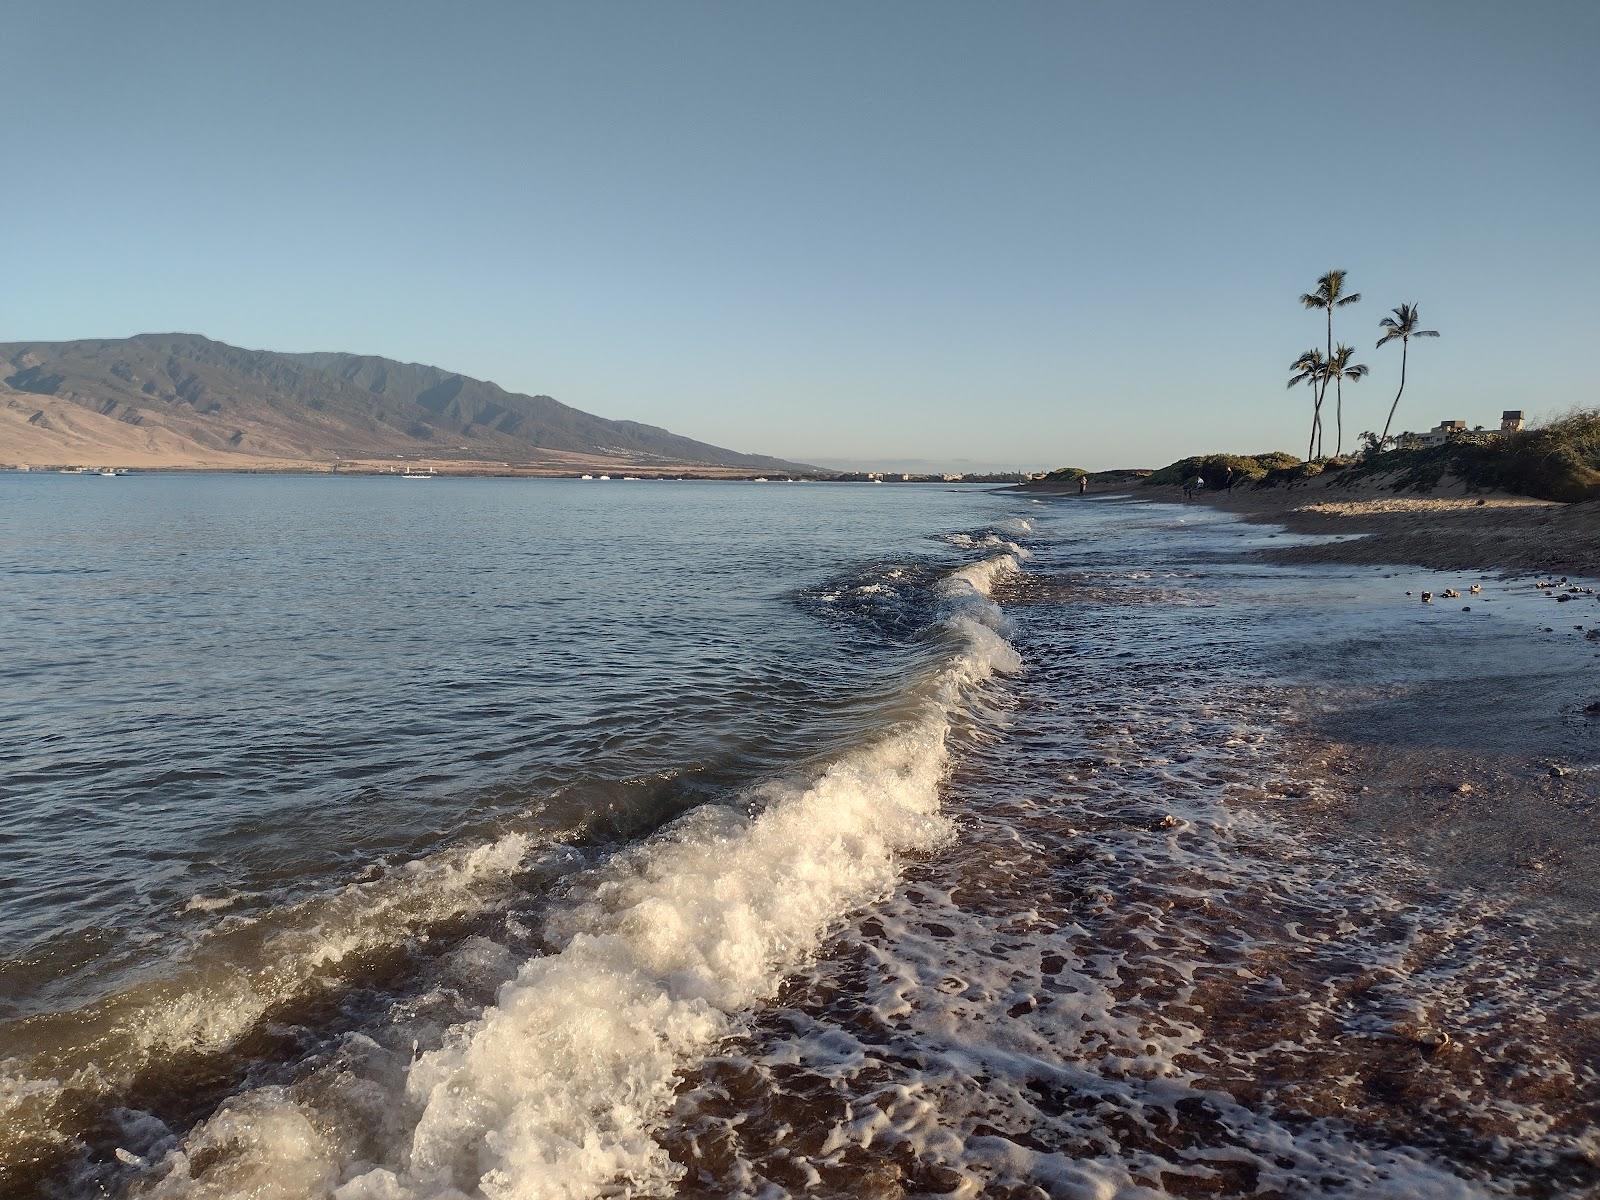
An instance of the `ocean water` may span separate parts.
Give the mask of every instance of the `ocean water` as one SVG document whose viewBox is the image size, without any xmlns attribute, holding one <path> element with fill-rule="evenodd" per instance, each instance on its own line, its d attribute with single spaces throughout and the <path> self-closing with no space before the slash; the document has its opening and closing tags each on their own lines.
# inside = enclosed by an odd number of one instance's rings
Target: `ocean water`
<svg viewBox="0 0 1600 1200">
<path fill-rule="evenodd" d="M 1373 572 L 1269 568 L 1249 557 L 1273 535 L 1204 510 L 1103 500 L 1052 504 L 964 487 L 132 476 L 119 479 L 0 476 L 0 644 L 7 654 L 0 723 L 0 1188 L 17 1195 L 384 1198 L 651 1196 L 1567 1195 L 1598 1183 L 1593 969 L 1552 957 L 1541 937 L 1559 920 L 1440 885 L 1401 851 L 1295 820 L 1296 805 L 1331 786 L 1299 758 L 1291 702 L 1334 644 L 1373 678 L 1424 679 L 1422 651 L 1359 655 L 1393 626 L 1394 580 Z M 1482 598 L 1496 633 L 1538 643 L 1538 597 L 1507 587 Z"/>
</svg>

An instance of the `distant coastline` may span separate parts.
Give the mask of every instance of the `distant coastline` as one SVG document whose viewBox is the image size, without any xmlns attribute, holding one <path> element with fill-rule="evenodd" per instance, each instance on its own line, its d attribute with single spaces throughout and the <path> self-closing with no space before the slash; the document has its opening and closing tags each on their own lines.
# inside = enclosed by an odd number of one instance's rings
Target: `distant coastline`
<svg viewBox="0 0 1600 1200">
<path fill-rule="evenodd" d="M 557 479 L 605 481 L 802 482 L 914 484 L 949 484 L 975 486 L 1016 485 L 1026 479 L 1019 474 L 952 475 L 948 474 L 875 473 L 813 471 L 787 473 L 693 464 L 644 467 L 628 463 L 588 463 L 577 466 L 480 462 L 429 458 L 329 462 L 261 460 L 225 461 L 130 462 L 126 456 L 102 455 L 66 462 L 0 462 L 0 473 L 94 475 L 113 470 L 119 475 L 174 474 L 331 475 L 358 477 L 403 477 L 408 473 L 429 473 L 438 478 Z"/>
</svg>

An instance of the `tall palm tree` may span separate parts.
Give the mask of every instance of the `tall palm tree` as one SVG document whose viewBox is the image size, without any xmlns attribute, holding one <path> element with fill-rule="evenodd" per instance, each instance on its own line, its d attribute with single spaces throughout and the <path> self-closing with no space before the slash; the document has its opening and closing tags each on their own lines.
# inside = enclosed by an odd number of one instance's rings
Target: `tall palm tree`
<svg viewBox="0 0 1600 1200">
<path fill-rule="evenodd" d="M 1292 387 L 1305 382 L 1313 390 L 1313 413 L 1307 458 L 1308 462 L 1312 460 L 1320 432 L 1320 409 L 1322 397 L 1321 388 L 1325 387 L 1327 363 L 1321 350 L 1313 348 L 1301 354 L 1291 365 L 1290 370 L 1295 373 L 1289 380 L 1287 386 Z"/>
<path fill-rule="evenodd" d="M 1418 306 L 1411 304 L 1403 304 L 1392 310 L 1393 315 L 1382 319 L 1379 323 L 1384 332 L 1375 347 L 1379 348 L 1392 340 L 1400 340 L 1402 344 L 1402 372 L 1399 389 L 1393 402 L 1379 444 L 1380 448 L 1387 443 L 1390 427 L 1405 385 L 1407 359 L 1409 340 L 1413 337 L 1438 338 L 1439 332 L 1417 328 L 1420 321 Z"/>
<path fill-rule="evenodd" d="M 1351 363 L 1355 351 L 1352 347 L 1340 343 L 1327 363 L 1325 370 L 1327 375 L 1334 383 L 1336 389 L 1338 426 L 1336 438 L 1336 455 L 1342 451 L 1342 382 L 1347 381 L 1356 382 L 1369 374 L 1369 369 L 1366 365 Z"/>
<path fill-rule="evenodd" d="M 1345 294 L 1344 289 L 1347 273 L 1342 269 L 1331 270 L 1320 277 L 1315 292 L 1301 294 L 1300 301 L 1305 308 L 1326 310 L 1327 317 L 1327 340 L 1325 361 L 1331 361 L 1335 352 L 1332 334 L 1332 317 L 1334 308 L 1347 306 L 1360 301 L 1360 293 Z M 1342 435 L 1342 396 L 1337 396 L 1336 401 L 1338 408 L 1338 424 Z M 1317 406 L 1319 411 L 1328 381 L 1325 377 L 1322 383 L 1323 395 L 1319 397 Z M 1336 454 L 1342 450 L 1342 444 L 1336 444 Z"/>
</svg>

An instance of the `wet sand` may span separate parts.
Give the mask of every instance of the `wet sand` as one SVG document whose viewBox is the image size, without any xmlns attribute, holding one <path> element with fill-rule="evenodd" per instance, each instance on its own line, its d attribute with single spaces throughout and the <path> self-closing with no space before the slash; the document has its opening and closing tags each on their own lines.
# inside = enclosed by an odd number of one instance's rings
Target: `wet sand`
<svg viewBox="0 0 1600 1200">
<path fill-rule="evenodd" d="M 965 731 L 946 802 L 961 831 L 954 845 L 911 866 L 897 894 L 859 916 L 738 1043 L 685 1080 L 667 1146 L 687 1171 L 679 1195 L 705 1198 L 770 1186 L 815 1196 L 1199 1196 L 1572 1197 L 1600 1188 L 1594 921 L 1595 726 L 1571 713 L 1567 695 L 1593 670 L 1586 642 L 1544 633 L 1540 591 L 1486 585 L 1474 617 L 1405 598 L 1421 575 L 1321 566 L 1253 567 L 1269 531 L 1236 527 L 1203 510 L 1188 552 L 1175 532 L 1176 557 L 1118 561 L 1116 525 L 1091 525 L 1080 546 L 1048 550 L 997 592 L 1027 667 L 1014 691 Z M 1191 522 L 1179 509 L 1123 510 L 1131 523 Z"/>
</svg>

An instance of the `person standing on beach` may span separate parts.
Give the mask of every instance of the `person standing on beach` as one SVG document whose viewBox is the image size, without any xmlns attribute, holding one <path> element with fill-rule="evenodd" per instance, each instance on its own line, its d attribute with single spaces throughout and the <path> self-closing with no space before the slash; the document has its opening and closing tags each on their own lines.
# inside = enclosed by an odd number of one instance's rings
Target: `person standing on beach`
<svg viewBox="0 0 1600 1200">
<path fill-rule="evenodd" d="M 1183 492 L 1186 502 L 1192 500 L 1194 496 L 1204 485 L 1203 478 L 1197 474 L 1184 481 L 1183 486 Z"/>
<path fill-rule="evenodd" d="M 1088 487 L 1088 477 L 1086 474 L 1079 477 L 1079 486 L 1078 491 L 1080 496 L 1086 495 Z"/>
</svg>

